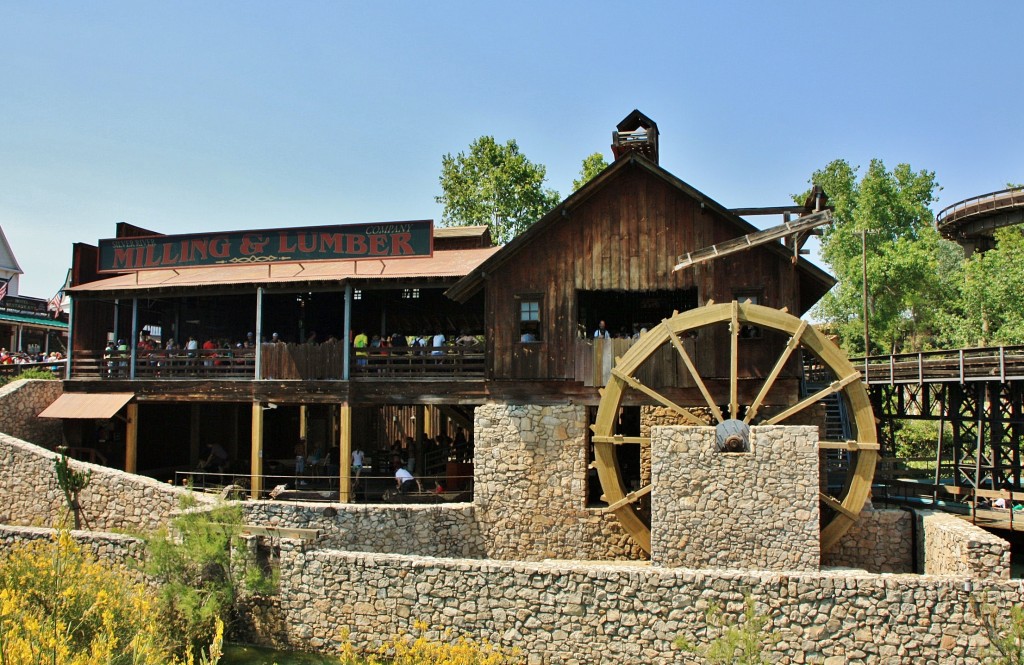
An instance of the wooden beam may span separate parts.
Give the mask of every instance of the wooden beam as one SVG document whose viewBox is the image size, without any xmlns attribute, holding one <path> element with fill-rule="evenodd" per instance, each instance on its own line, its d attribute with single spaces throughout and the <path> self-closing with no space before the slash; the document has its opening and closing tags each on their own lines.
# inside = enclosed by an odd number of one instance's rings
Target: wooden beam
<svg viewBox="0 0 1024 665">
<path fill-rule="evenodd" d="M 638 490 L 631 492 L 621 499 L 600 510 L 604 514 L 616 511 L 627 505 L 634 503 L 644 496 L 650 493 L 653 489 L 653 485 L 649 484 Z"/>
<path fill-rule="evenodd" d="M 826 494 L 819 492 L 819 499 L 831 508 L 852 520 L 855 521 L 859 518 L 859 515 L 847 509 L 836 499 Z"/>
<path fill-rule="evenodd" d="M 251 465 L 251 498 L 260 499 L 263 487 L 263 433 L 264 425 L 263 408 L 261 402 L 252 402 Z"/>
<path fill-rule="evenodd" d="M 745 235 L 716 245 L 712 245 L 679 256 L 675 271 L 761 245 L 804 231 L 833 222 L 830 210 L 824 210 L 777 226 Z"/>
<path fill-rule="evenodd" d="M 352 407 L 345 402 L 339 406 L 339 457 L 337 461 L 339 468 L 339 501 L 345 503 L 352 502 L 351 472 L 352 448 Z"/>
<path fill-rule="evenodd" d="M 137 473 L 138 438 L 138 404 L 134 402 L 129 402 L 126 406 L 126 446 L 125 471 L 129 473 Z"/>
<path fill-rule="evenodd" d="M 597 443 L 609 443 L 618 445 L 625 444 L 641 444 L 650 441 L 649 437 L 615 435 L 607 436 L 599 436 L 595 435 L 591 437 L 592 442 Z"/>
<path fill-rule="evenodd" d="M 842 450 L 854 451 L 863 450 L 880 450 L 880 445 L 877 443 L 865 442 L 861 442 L 854 440 L 836 442 L 826 441 L 819 441 L 819 449 Z"/>
</svg>

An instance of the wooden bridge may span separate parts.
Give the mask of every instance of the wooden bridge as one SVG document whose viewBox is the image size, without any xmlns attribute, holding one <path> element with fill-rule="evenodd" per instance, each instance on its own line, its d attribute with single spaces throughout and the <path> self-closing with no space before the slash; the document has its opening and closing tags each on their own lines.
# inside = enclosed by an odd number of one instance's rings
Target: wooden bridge
<svg viewBox="0 0 1024 665">
<path fill-rule="evenodd" d="M 1024 531 L 1024 512 L 1015 516 L 1012 510 L 995 510 L 991 508 L 1000 497 L 1009 505 L 1024 501 L 1022 442 L 1024 438 L 1024 346 L 1003 346 L 891 355 L 851 359 L 863 374 L 879 424 L 879 438 L 884 455 L 891 458 L 901 420 L 926 420 L 938 422 L 933 456 L 904 463 L 893 461 L 879 469 L 874 490 L 876 498 L 929 504 L 942 509 L 968 514 L 974 520 L 989 527 Z"/>
</svg>

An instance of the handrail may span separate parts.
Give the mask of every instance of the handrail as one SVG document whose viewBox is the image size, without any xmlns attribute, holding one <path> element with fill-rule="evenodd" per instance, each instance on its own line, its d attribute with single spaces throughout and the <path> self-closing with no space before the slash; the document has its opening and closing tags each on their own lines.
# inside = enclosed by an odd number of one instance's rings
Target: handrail
<svg viewBox="0 0 1024 665">
<path fill-rule="evenodd" d="M 1024 376 L 1024 345 L 964 348 L 948 350 L 936 350 L 907 353 L 854 357 L 849 361 L 864 367 L 865 382 L 893 384 L 915 380 L 920 383 L 930 379 L 957 380 L 962 383 L 972 379 L 980 379 L 1006 381 L 1008 376 Z"/>
<path fill-rule="evenodd" d="M 1024 188 L 1010 188 L 972 197 L 952 204 L 941 210 L 936 216 L 936 225 L 940 226 L 951 221 L 947 218 L 957 219 L 957 213 L 975 205 L 979 205 L 988 198 L 994 202 L 1009 199 L 1009 205 L 990 208 L 985 210 L 987 212 L 1005 207 L 1013 207 L 1019 204 L 1024 206 Z M 1009 196 L 999 196 L 1008 194 Z"/>
</svg>

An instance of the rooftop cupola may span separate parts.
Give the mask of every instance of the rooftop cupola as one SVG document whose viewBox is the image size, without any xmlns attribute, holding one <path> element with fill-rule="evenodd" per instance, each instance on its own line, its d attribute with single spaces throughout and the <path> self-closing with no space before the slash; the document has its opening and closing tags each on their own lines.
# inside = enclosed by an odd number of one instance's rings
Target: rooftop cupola
<svg viewBox="0 0 1024 665">
<path fill-rule="evenodd" d="M 631 151 L 636 151 L 655 163 L 658 164 L 658 131 L 656 123 L 638 110 L 634 110 L 619 123 L 612 136 L 612 143 L 611 148 L 616 160 L 620 159 Z"/>
</svg>

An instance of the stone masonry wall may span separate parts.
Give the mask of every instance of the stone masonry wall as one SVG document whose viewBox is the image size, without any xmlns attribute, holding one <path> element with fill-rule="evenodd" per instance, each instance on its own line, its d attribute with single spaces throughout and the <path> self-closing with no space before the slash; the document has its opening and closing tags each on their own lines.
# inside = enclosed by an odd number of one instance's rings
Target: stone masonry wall
<svg viewBox="0 0 1024 665">
<path fill-rule="evenodd" d="M 125 535 L 106 532 L 73 531 L 69 533 L 82 549 L 102 561 L 119 568 L 140 582 L 144 581 L 141 565 L 145 559 L 146 551 L 145 542 L 141 539 Z M 25 543 L 40 540 L 53 540 L 57 533 L 54 529 L 35 527 L 15 527 L 0 524 L 0 546 L 5 550 L 16 543 Z"/>
<path fill-rule="evenodd" d="M 842 537 L 832 550 L 822 553 L 822 565 L 827 566 L 858 568 L 875 573 L 914 573 L 913 513 L 903 510 L 874 510 L 866 504 L 857 521 Z"/>
<path fill-rule="evenodd" d="M 1007 542 L 954 515 L 931 511 L 918 511 L 918 569 L 925 574 L 944 575 L 961 575 L 982 578 L 1010 579 L 1010 548 Z"/>
<path fill-rule="evenodd" d="M 341 630 L 348 628 L 356 645 L 367 648 L 390 635 L 413 632 L 413 621 L 425 621 L 436 639 L 445 627 L 507 648 L 522 647 L 532 664 L 649 663 L 696 662 L 670 645 L 679 634 L 701 642 L 706 638 L 706 609 L 715 602 L 733 619 L 742 612 L 744 596 L 752 596 L 758 613 L 770 617 L 775 636 L 766 643 L 770 663 L 867 663 L 978 664 L 987 641 L 971 608 L 971 600 L 980 596 L 1002 609 L 1024 601 L 1020 584 L 992 579 L 975 581 L 973 591 L 965 590 L 965 578 L 904 575 L 881 576 L 849 571 L 791 574 L 727 570 L 705 571 L 653 567 L 635 563 L 512 562 L 445 559 L 304 549 L 298 541 L 282 541 L 280 596 L 268 600 L 263 622 L 276 630 L 265 639 L 315 651 L 336 651 Z"/>
<path fill-rule="evenodd" d="M 707 427 L 656 427 L 652 429 L 652 477 L 655 489 L 652 493 L 652 562 L 658 565 L 700 568 L 744 568 L 774 570 L 817 570 L 820 563 L 817 428 L 808 426 L 752 426 L 749 453 L 726 453 L 717 451 L 715 429 Z"/>
<path fill-rule="evenodd" d="M 14 381 L 0 388 L 0 431 L 20 439 L 48 448 L 53 449 L 62 443 L 62 421 L 58 419 L 38 418 L 39 414 L 63 393 L 63 383 L 58 380 L 23 380 Z"/>
<path fill-rule="evenodd" d="M 496 559 L 535 560 L 551 558 L 604 559 L 636 559 L 644 556 L 619 526 L 616 518 L 586 508 L 588 460 L 585 431 L 587 425 L 585 406 L 548 406 L 489 403 L 475 408 L 474 499 L 477 519 L 487 556 Z"/>
<path fill-rule="evenodd" d="M 165 525 L 173 512 L 179 509 L 182 498 L 187 496 L 201 504 L 213 504 L 216 498 L 162 483 L 152 479 L 97 465 L 71 460 L 69 465 L 78 470 L 92 472 L 93 478 L 79 496 L 83 527 L 92 530 L 149 530 Z M 0 466 L 5 472 L 0 474 L 0 523 L 30 526 L 56 526 L 71 523 L 64 496 L 57 484 L 54 462 L 60 455 L 4 434 L 0 434 Z"/>
<path fill-rule="evenodd" d="M 357 551 L 446 557 L 479 558 L 484 556 L 484 544 L 476 523 L 474 505 L 465 503 L 430 505 L 393 506 L 346 504 L 325 504 L 268 501 L 242 502 L 246 523 L 272 527 L 321 529 L 322 535 L 316 542 L 317 547 Z"/>
</svg>

